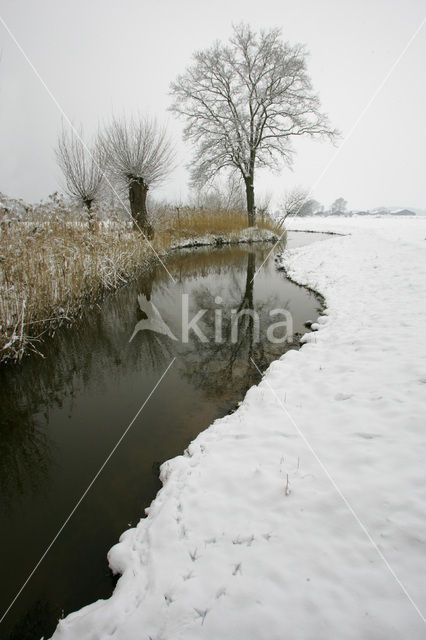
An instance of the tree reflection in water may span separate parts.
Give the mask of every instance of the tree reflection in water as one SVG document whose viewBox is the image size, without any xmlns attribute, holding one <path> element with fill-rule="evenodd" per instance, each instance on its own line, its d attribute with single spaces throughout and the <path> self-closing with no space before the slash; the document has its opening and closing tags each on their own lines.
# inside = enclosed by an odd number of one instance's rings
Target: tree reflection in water
<svg viewBox="0 0 426 640">
<path fill-rule="evenodd" d="M 263 371 L 272 360 L 297 344 L 297 338 L 277 344 L 269 342 L 266 331 L 269 324 L 276 321 L 269 319 L 267 315 L 270 309 L 278 306 L 282 309 L 288 309 L 288 303 L 275 295 L 268 298 L 254 296 L 256 264 L 256 252 L 233 248 L 229 250 L 228 257 L 232 260 L 221 263 L 224 256 L 219 251 L 214 266 L 215 273 L 221 272 L 224 285 L 219 299 L 205 282 L 211 273 L 211 254 L 202 253 L 187 257 L 185 279 L 198 278 L 198 284 L 191 289 L 191 319 L 201 310 L 206 311 L 198 324 L 208 341 L 201 341 L 193 331 L 189 331 L 189 342 L 174 345 L 168 337 L 152 331 L 141 323 L 141 333 L 138 338 L 138 348 L 145 350 L 150 364 L 154 366 L 154 345 L 159 356 L 165 354 L 170 358 L 176 355 L 183 375 L 193 386 L 201 390 L 210 398 L 220 398 L 226 402 L 239 400 L 244 392 L 259 380 L 259 373 L 253 362 Z M 182 337 L 181 327 L 176 328 L 176 317 L 169 319 L 174 335 Z M 220 310 L 221 340 L 215 339 L 217 328 L 216 310 Z M 264 259 L 264 251 L 257 251 L 260 265 Z M 234 336 L 233 325 L 236 316 L 238 320 L 238 330 Z M 161 316 L 167 317 L 167 308 L 162 309 L 160 304 Z M 275 337 L 285 336 L 284 331 L 276 331 Z M 179 275 L 182 282 L 182 262 Z M 177 304 L 182 304 L 182 300 L 176 299 Z"/>
<path fill-rule="evenodd" d="M 222 293 L 221 312 L 221 343 L 214 340 L 216 327 L 214 311 L 218 308 L 215 299 L 206 288 L 199 290 L 195 296 L 197 308 L 207 309 L 204 331 L 209 338 L 208 342 L 198 342 L 195 351 L 196 359 L 187 358 L 185 370 L 193 385 L 203 389 L 208 395 L 236 401 L 241 399 L 246 390 L 259 381 L 260 376 L 253 362 L 262 370 L 266 368 L 273 357 L 277 357 L 293 345 L 286 343 L 278 345 L 269 343 L 266 332 L 268 324 L 267 313 L 270 308 L 281 302 L 281 308 L 286 308 L 284 303 L 275 299 L 256 298 L 254 294 L 256 262 L 256 254 L 250 251 L 247 255 L 245 278 L 234 278 L 230 287 Z M 232 326 L 238 318 L 238 331 Z"/>
<path fill-rule="evenodd" d="M 49 470 L 52 463 L 52 444 L 39 422 L 33 415 L 30 409 L 14 405 L 15 399 L 8 394 L 1 399 L 3 416 L 0 435 L 0 508 L 4 511 L 10 511 L 20 496 L 36 493 L 42 489 L 44 484 L 48 482 Z M 18 412 L 19 420 L 15 420 Z"/>
<path fill-rule="evenodd" d="M 209 339 L 207 343 L 199 342 L 195 361 L 187 360 L 186 373 L 192 383 L 212 396 L 234 395 L 238 397 L 258 379 L 258 374 L 252 362 L 253 358 L 257 363 L 264 360 L 264 341 L 260 339 L 260 331 L 255 331 L 254 311 L 261 315 L 261 304 L 255 306 L 253 297 L 255 266 L 255 253 L 247 253 L 247 269 L 244 288 L 240 286 L 238 280 L 234 280 L 233 285 L 223 296 L 225 309 L 221 310 L 221 343 L 214 340 L 216 326 L 214 312 L 218 306 L 208 289 L 200 290 L 196 293 L 196 306 L 202 309 L 207 309 L 205 325 L 205 333 Z M 238 319 L 238 330 L 236 334 L 236 341 L 232 341 L 232 329 L 233 319 L 230 312 L 231 308 L 235 311 Z"/>
</svg>

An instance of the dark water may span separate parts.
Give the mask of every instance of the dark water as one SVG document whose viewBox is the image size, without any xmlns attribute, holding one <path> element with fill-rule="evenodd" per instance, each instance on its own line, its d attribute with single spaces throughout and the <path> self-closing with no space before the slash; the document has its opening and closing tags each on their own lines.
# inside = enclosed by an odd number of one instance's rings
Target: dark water
<svg viewBox="0 0 426 640">
<path fill-rule="evenodd" d="M 161 265 L 109 297 L 96 309 L 88 310 L 81 322 L 69 329 L 63 328 L 42 349 L 46 359 L 30 358 L 20 365 L 0 370 L 0 567 L 0 618 L 173 358 L 174 363 L 1 624 L 0 638 L 24 640 L 51 636 L 59 617 L 95 600 L 109 597 L 115 584 L 106 562 L 106 553 L 127 527 L 136 525 L 159 489 L 158 464 L 183 452 L 191 440 L 216 418 L 229 412 L 259 378 L 250 358 L 263 370 L 288 348 L 296 348 L 298 336 L 306 331 L 303 323 L 317 319 L 320 304 L 313 294 L 289 282 L 275 267 L 271 256 L 253 283 L 254 270 L 261 265 L 271 246 L 255 246 L 183 251 L 168 258 L 167 267 L 177 282 L 173 283 Z M 150 298 L 173 333 L 181 338 L 182 296 L 187 293 L 190 319 L 201 309 L 207 310 L 199 324 L 208 341 L 203 342 L 190 331 L 188 344 L 142 328 L 145 315 L 137 301 L 140 294 L 143 307 Z M 272 344 L 266 337 L 266 327 L 282 318 L 267 321 L 270 308 L 286 308 L 291 314 L 296 335 L 293 344 Z M 256 310 L 260 327 L 259 341 L 253 343 L 256 327 L 248 314 L 242 318 L 236 342 L 230 342 L 231 309 Z M 295 245 L 319 240 L 312 234 L 295 234 L 290 241 Z M 222 310 L 222 343 L 214 340 L 217 324 L 215 310 Z"/>
</svg>

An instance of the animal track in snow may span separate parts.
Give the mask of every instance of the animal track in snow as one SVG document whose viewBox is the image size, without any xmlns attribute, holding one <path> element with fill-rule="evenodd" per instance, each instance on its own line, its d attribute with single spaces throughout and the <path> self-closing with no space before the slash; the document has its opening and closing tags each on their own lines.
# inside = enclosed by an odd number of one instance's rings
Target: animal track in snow
<svg viewBox="0 0 426 640">
<path fill-rule="evenodd" d="M 189 553 L 190 556 L 192 561 L 195 562 L 198 558 L 199 556 L 197 552 L 197 547 L 194 551 L 190 552 Z"/>
<path fill-rule="evenodd" d="M 251 536 L 244 538 L 239 537 L 241 536 L 237 536 L 237 538 L 233 539 L 232 543 L 235 545 L 240 545 L 245 544 L 250 547 L 252 543 L 255 539 L 255 535 L 251 535 Z"/>
<path fill-rule="evenodd" d="M 194 610 L 201 619 L 201 625 L 205 624 L 204 623 L 205 618 L 209 610 L 209 609 L 202 610 L 195 608 L 194 609 Z"/>
<path fill-rule="evenodd" d="M 183 580 L 186 581 L 187 581 L 194 577 L 194 575 L 193 571 L 189 571 L 187 574 L 183 575 Z"/>
</svg>

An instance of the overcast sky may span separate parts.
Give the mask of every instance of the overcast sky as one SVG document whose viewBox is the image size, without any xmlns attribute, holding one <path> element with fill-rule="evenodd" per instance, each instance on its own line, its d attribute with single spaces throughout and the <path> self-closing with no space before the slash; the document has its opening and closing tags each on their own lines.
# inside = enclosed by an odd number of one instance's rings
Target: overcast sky
<svg viewBox="0 0 426 640">
<path fill-rule="evenodd" d="M 382 205 L 426 208 L 425 156 L 426 152 L 426 86 L 425 81 L 426 29 L 424 25 L 347 141 L 344 139 L 426 16 L 425 0 L 217 0 L 208 3 L 201 0 L 71 0 L 0 0 L 0 15 L 68 117 L 90 134 L 113 114 L 138 112 L 152 114 L 167 125 L 177 144 L 180 165 L 171 178 L 156 194 L 171 199 L 184 199 L 187 193 L 189 150 L 181 140 L 182 125 L 167 109 L 170 104 L 169 83 L 190 64 L 192 52 L 229 37 L 234 23 L 245 21 L 255 28 L 281 27 L 284 41 L 305 43 L 310 53 L 308 68 L 315 87 L 333 125 L 342 131 L 341 149 L 321 179 L 321 174 L 337 150 L 328 142 L 297 141 L 297 157 L 292 171 L 285 167 L 277 177 L 260 171 L 257 184 L 258 194 L 270 192 L 276 201 L 285 190 L 300 185 L 310 188 L 317 183 L 313 195 L 327 207 L 339 195 L 347 199 L 350 208 L 370 208 Z M 61 180 L 53 152 L 62 114 L 1 23 L 0 28 L 0 192 L 33 202 L 60 188 Z"/>
</svg>

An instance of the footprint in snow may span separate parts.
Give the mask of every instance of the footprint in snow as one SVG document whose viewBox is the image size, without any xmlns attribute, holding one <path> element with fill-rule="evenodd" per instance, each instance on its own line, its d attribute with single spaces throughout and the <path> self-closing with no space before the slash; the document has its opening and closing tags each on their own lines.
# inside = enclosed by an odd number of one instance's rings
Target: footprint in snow
<svg viewBox="0 0 426 640">
<path fill-rule="evenodd" d="M 170 606 L 174 601 L 174 599 L 169 594 L 165 594 L 165 596 L 164 596 L 167 606 Z"/>
<path fill-rule="evenodd" d="M 232 541 L 234 545 L 239 545 L 246 544 L 247 546 L 251 546 L 251 545 L 255 539 L 255 535 L 251 535 L 251 536 L 243 538 L 239 536 Z"/>
<path fill-rule="evenodd" d="M 208 609 L 202 610 L 195 608 L 194 607 L 194 611 L 197 613 L 197 617 L 200 617 L 201 619 L 201 625 L 205 624 L 204 623 L 205 618 L 209 610 Z"/>
<path fill-rule="evenodd" d="M 194 575 L 193 571 L 189 571 L 188 573 L 182 576 L 184 581 L 187 581 L 194 577 Z"/>
<path fill-rule="evenodd" d="M 190 550 L 189 554 L 191 559 L 194 563 L 198 558 L 199 556 L 198 557 L 197 547 L 195 550 L 191 552 Z"/>
<path fill-rule="evenodd" d="M 339 393 L 337 395 L 336 393 L 335 400 L 338 401 L 342 401 L 347 400 L 353 397 L 353 394 L 349 394 Z"/>
</svg>

